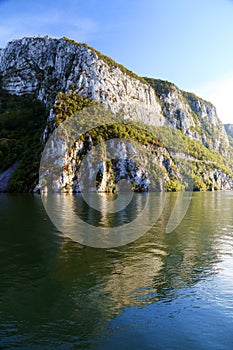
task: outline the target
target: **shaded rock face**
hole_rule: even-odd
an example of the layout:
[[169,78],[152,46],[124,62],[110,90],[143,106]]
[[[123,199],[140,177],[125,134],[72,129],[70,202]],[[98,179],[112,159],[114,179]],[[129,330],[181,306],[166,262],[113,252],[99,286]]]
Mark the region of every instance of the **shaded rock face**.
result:
[[1,172],[0,173],[0,192],[7,192],[10,179],[14,172],[17,166],[18,162],[17,160],[10,168],[5,171]]
[[233,138],[233,124],[224,124],[224,127],[227,134],[229,136],[232,138]]
[[118,66],[110,65],[101,58],[99,58],[96,52],[81,44],[75,44],[64,39],[36,38],[25,38],[10,42],[5,49],[0,50],[0,72],[3,78],[2,80],[3,88],[13,94],[36,93],[39,99],[51,107],[54,102],[59,91],[68,92],[71,84],[76,84],[76,92],[95,101],[106,103],[114,113],[122,110],[123,114],[132,118],[138,118],[145,123],[156,124],[162,124],[164,119],[161,113],[161,107],[152,88],[145,83],[122,71]]

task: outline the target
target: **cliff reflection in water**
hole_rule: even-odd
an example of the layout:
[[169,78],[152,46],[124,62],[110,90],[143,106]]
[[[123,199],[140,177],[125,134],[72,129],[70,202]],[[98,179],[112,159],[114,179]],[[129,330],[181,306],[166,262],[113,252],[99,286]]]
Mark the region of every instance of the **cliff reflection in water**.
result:
[[[183,296],[187,304],[194,287],[219,273],[219,266],[232,247],[233,203],[232,193],[195,193],[193,197],[187,214],[181,224],[172,233],[166,233],[166,226],[178,194],[167,194],[165,201],[156,194],[157,214],[162,212],[155,224],[146,234],[132,243],[124,246],[105,249],[99,249],[83,246],[57,231],[49,222],[41,205],[39,197],[29,196],[0,196],[0,210],[2,229],[0,234],[1,258],[0,271],[1,275],[0,296],[1,341],[12,336],[15,343],[22,345],[26,334],[30,337],[25,340],[26,344],[41,341],[55,347],[59,344],[67,344],[71,341],[84,349],[106,330],[107,323],[128,308],[137,305],[154,304],[155,309],[159,304],[169,302]],[[84,204],[80,196],[64,195],[55,195],[50,202],[54,208],[54,214],[59,220],[60,227],[72,228],[72,217],[77,214],[90,223],[95,220],[95,225],[119,228],[121,224],[132,220],[145,204],[145,197],[137,194],[134,199],[134,210],[128,207],[114,214],[107,214],[104,210],[99,213]],[[6,324],[12,324],[12,331],[6,328]],[[103,195],[103,209],[106,201]],[[211,295],[211,288],[207,293]],[[6,344],[10,344],[7,339]]]
[[[59,229],[62,232],[75,241],[88,246],[106,248],[124,245],[134,241],[140,237],[150,229],[160,216],[163,209],[165,198],[165,194],[159,193],[154,193],[149,195],[127,194],[120,194],[116,200],[114,195],[104,194],[91,194],[86,195],[87,204],[81,195],[57,194],[53,193],[48,195],[46,194],[42,195],[44,205],[52,221]],[[131,199],[129,204],[129,195]]]
[[[166,226],[177,199],[177,194],[167,194],[166,199],[156,194],[154,201],[158,213],[163,212],[153,227],[142,237],[130,245],[104,250],[98,250],[87,247],[82,249],[76,266],[81,266],[84,260],[90,273],[97,277],[97,285],[101,287],[101,296],[105,295],[108,301],[105,300],[104,304],[111,305],[111,309],[153,302],[171,297],[175,298],[180,289],[189,287],[206,277],[216,273],[215,267],[219,260],[218,232],[216,232],[216,223],[220,226],[222,217],[220,210],[223,204],[216,193],[215,198],[207,193],[199,197],[194,195],[187,215],[177,229],[171,233],[166,233]],[[95,222],[95,225],[104,225],[108,227],[119,226],[133,219],[143,209],[145,197],[137,194],[134,199],[134,210],[128,207],[118,213],[108,214],[103,210],[98,212],[85,204],[80,196],[58,196],[59,200],[72,201],[72,210],[88,222]],[[75,254],[76,244],[69,240],[62,248],[60,259],[62,261],[62,254],[69,255],[65,253],[67,249]],[[63,227],[67,225],[65,220],[69,220],[69,216],[64,215]],[[107,201],[104,194],[102,210]],[[67,265],[67,275],[71,269]]]

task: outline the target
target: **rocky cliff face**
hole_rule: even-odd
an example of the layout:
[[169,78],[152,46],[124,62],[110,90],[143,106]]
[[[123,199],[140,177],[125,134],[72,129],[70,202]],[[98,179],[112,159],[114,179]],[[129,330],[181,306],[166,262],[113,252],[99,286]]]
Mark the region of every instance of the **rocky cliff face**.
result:
[[226,124],[224,125],[227,135],[230,136],[232,139],[233,137],[233,124]]
[[53,39],[46,37],[42,38],[25,38],[10,42],[6,48],[0,50],[0,71],[3,88],[13,94],[35,93],[41,101],[45,102],[47,106],[51,108],[59,91],[67,92],[73,83],[76,87],[76,92],[95,101],[107,104],[113,112],[122,111],[125,115],[135,119],[139,118],[144,123],[158,126],[169,125],[182,131],[186,136],[200,141],[207,147],[224,154],[228,144],[228,140],[223,126],[217,116],[215,107],[211,104],[192,94],[183,92],[173,84],[161,80],[147,79],[147,84],[130,72],[107,57],[83,44],[76,43],[67,39]]
[[107,104],[113,112],[119,112],[121,109],[125,115],[134,118],[140,118],[143,122],[152,124],[159,123],[163,123],[163,118],[160,104],[157,100],[152,88],[126,71],[124,71],[116,64],[95,51],[84,45],[69,41],[65,39],[35,38],[25,38],[20,40],[16,40],[9,43],[6,48],[1,50],[0,55],[0,72],[3,78],[2,80],[3,88],[13,94],[36,93],[39,99],[51,107],[55,100],[58,92],[62,91],[67,92],[73,83],[76,87],[76,92],[97,102],[102,102]]
[[192,139],[202,142],[203,145],[208,148],[218,152],[226,156],[229,143],[224,127],[217,115],[215,106],[211,103],[204,100],[191,93],[185,92],[181,90],[175,85],[169,82],[156,79],[145,78],[155,91],[160,100],[163,114],[166,120],[166,124],[171,126],[176,129],[180,130],[186,136]]
[[[217,116],[215,107],[211,104],[192,94],[183,92],[173,84],[165,81],[145,78],[147,83],[123,67],[93,49],[66,39],[53,39],[45,37],[43,38],[25,38],[13,41],[0,51],[0,71],[3,88],[13,94],[35,93],[41,101],[51,108],[59,91],[68,92],[71,85],[75,85],[76,92],[95,101],[107,104],[113,112],[122,111],[125,116],[135,119],[139,119],[144,123],[158,126],[169,125],[182,131],[186,136],[200,141],[207,147],[224,154],[229,142],[223,126]],[[53,116],[52,109],[50,115]]]
[[[55,114],[53,106],[58,97],[59,91],[69,95],[71,86],[73,95],[78,94],[98,103],[107,105],[115,115],[120,112],[121,116],[142,122],[146,125],[171,127],[189,140],[194,140],[203,145],[205,149],[217,152],[224,157],[228,157],[229,141],[224,128],[217,116],[215,107],[211,104],[194,95],[181,90],[173,84],[168,82],[149,78],[141,78],[102,54],[84,44],[80,44],[66,38],[58,39],[40,38],[26,38],[12,41],[4,48],[0,50],[0,65],[1,87],[9,93],[18,95],[33,94],[46,105],[50,122],[54,120]],[[214,156],[198,147],[194,155],[189,144],[189,153],[183,155],[186,160],[195,163],[196,187],[204,189],[230,189],[232,185],[231,170],[225,171],[223,165],[217,166]],[[100,177],[102,182],[99,186],[100,191],[106,191],[115,188],[111,175],[117,180],[124,178],[134,183],[136,189],[147,189],[148,184],[146,171],[141,160],[142,165],[138,167],[128,162],[124,149],[124,145],[121,145],[121,159],[110,167],[102,160],[99,165],[102,172]],[[77,163],[81,161],[77,153],[85,146],[81,143],[78,147],[60,154],[61,174],[55,185],[57,190],[78,191],[82,183],[78,179]],[[174,185],[174,181],[181,181],[179,170],[173,163],[171,155],[166,147],[160,145],[156,151],[150,150],[153,154],[153,161],[161,166],[167,183],[172,182],[172,190],[178,188]],[[46,126],[43,139],[45,142],[48,135],[48,126]],[[143,147],[151,148],[150,142]],[[203,155],[198,155],[199,150]],[[209,155],[213,158],[208,159]]]
[[[137,149],[131,142],[118,142],[117,146],[112,142],[107,143],[108,153],[105,147],[101,147],[100,151],[101,157],[93,161],[92,157],[96,150],[83,161],[81,156],[85,149],[84,143],[79,141],[70,149],[68,144],[63,140],[52,142],[47,147],[42,160],[44,164],[53,164],[52,168],[45,166],[41,173],[39,188],[44,192],[66,192],[70,193],[77,192],[112,192],[119,191],[119,184],[124,180],[131,184],[131,188],[135,191],[140,192],[154,191],[158,192],[165,191],[192,190],[196,191],[207,190],[231,190],[233,186],[233,176],[228,170],[221,167],[216,166],[213,161],[201,161],[186,154],[181,160],[179,154],[171,153],[166,147],[147,145],[146,155]],[[132,160],[129,156],[129,148],[134,155]],[[109,151],[113,156],[109,158]],[[116,158],[113,154],[117,154]]]

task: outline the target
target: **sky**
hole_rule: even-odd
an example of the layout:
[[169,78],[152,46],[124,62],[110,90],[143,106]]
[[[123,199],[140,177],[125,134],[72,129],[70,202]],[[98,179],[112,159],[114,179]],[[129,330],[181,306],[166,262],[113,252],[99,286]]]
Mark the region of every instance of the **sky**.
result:
[[104,0],[41,0],[37,2],[30,0],[0,0],[0,47],[5,47],[10,40],[27,36],[47,35],[58,38],[66,36],[79,42],[84,42],[114,59],[139,75],[168,80],[176,84],[179,88],[196,93],[197,95],[210,101],[216,106],[219,118],[225,123],[233,123],[233,0]]

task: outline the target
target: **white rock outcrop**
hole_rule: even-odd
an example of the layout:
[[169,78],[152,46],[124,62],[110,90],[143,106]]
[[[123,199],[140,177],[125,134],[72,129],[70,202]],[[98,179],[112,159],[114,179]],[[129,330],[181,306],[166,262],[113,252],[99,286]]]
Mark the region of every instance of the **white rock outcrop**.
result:
[[[211,103],[204,100],[191,93],[185,92],[181,90],[174,84],[155,79],[155,90],[161,102],[163,113],[166,119],[165,124],[181,131],[186,136],[190,138],[203,143],[208,148],[218,152],[225,156],[227,155],[227,149],[229,145],[229,141],[223,125],[217,115],[216,109]],[[153,85],[153,79],[149,79],[151,80]]]
[[[72,84],[72,91],[109,107],[113,114],[118,115],[155,126],[170,126],[174,129],[179,130],[187,137],[201,142],[208,148],[226,156],[229,143],[225,130],[217,115],[215,107],[211,104],[192,94],[184,92],[171,83],[153,79],[144,80],[85,44],[79,44],[65,38],[58,39],[35,37],[10,41],[6,47],[0,50],[0,72],[1,86],[10,93],[19,95],[28,94],[34,94],[48,107],[48,121],[41,139],[45,145],[50,133],[49,124],[53,122],[54,116],[52,107],[57,98],[59,92],[68,93]],[[41,179],[46,190],[49,190],[48,182],[55,191],[77,192],[82,190],[82,182],[79,178],[80,154],[83,149],[84,145],[77,142],[75,146],[69,147],[63,141],[55,145],[51,143],[49,151],[53,156],[53,165],[58,172],[56,178],[52,177],[51,167],[47,167]],[[98,167],[101,171],[102,181],[99,187],[99,191],[111,191],[115,187],[114,183],[125,179],[131,182],[137,190],[148,190],[149,176],[146,171],[145,162],[140,152],[137,152],[137,165],[127,159],[127,155],[124,144],[120,144],[118,161],[109,168],[107,161],[99,160]],[[160,165],[163,169],[161,179],[165,184],[169,183],[169,179],[174,177],[179,181],[183,179],[178,170],[179,162],[174,166],[171,155],[165,148],[159,147],[151,150],[153,155],[151,159],[151,163]],[[213,165],[211,172],[204,166],[202,177],[206,187],[213,188],[228,189],[232,188],[232,178]],[[95,179],[96,175],[90,162],[87,169],[87,175],[94,184],[91,188],[96,189]],[[179,152],[183,152],[184,158],[190,162],[195,162],[195,158],[189,157],[182,148]],[[160,183],[155,182],[155,186],[162,190]]]
[[13,94],[36,93],[39,99],[51,107],[54,102],[59,91],[68,92],[71,84],[75,84],[76,88],[76,92],[95,101],[107,104],[114,113],[122,111],[125,116],[135,119],[139,118],[143,122],[155,125],[160,125],[164,124],[164,118],[161,112],[161,107],[152,88],[141,80],[136,78],[125,70],[120,69],[118,65],[114,63],[110,64],[93,50],[84,45],[71,42],[66,39],[53,39],[46,37],[42,38],[25,38],[10,42],[5,48],[0,50],[0,73],[2,77],[3,88]]

